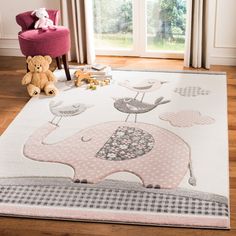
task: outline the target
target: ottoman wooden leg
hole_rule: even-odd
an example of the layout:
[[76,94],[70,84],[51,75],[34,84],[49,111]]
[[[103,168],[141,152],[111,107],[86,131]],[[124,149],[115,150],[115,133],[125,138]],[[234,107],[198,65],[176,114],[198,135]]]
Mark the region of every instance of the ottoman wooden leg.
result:
[[65,53],[62,57],[63,65],[64,65],[65,75],[66,73],[67,80],[71,80],[71,78],[69,70],[68,61],[67,56]]
[[56,61],[58,69],[62,69],[61,62],[61,58],[60,57],[56,57]]
[[[26,68],[27,74],[29,72],[28,65],[27,61],[26,63]],[[28,57],[29,56],[26,56],[26,61]]]

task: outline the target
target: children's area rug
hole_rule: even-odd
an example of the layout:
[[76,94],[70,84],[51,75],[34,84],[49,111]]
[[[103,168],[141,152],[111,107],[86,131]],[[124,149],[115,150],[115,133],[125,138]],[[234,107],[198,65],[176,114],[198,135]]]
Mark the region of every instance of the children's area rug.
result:
[[99,87],[95,90],[74,86],[73,81],[65,81],[64,71],[54,71],[59,81],[57,85],[61,93],[55,97],[47,97],[43,94],[31,99],[0,138],[0,215],[85,221],[108,222],[169,226],[211,228],[229,228],[230,221],[229,196],[227,112],[226,75],[222,73],[202,73],[186,71],[167,72],[143,71],[118,71],[112,71],[112,80],[110,85]]

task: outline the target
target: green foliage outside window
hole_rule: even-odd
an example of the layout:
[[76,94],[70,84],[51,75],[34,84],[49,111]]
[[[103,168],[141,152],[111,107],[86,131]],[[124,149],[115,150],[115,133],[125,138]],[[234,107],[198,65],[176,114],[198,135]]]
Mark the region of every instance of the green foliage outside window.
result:
[[[146,12],[147,16],[147,44],[150,49],[158,49],[182,51],[184,47],[186,20],[186,0],[147,0],[147,8]],[[93,0],[94,24],[94,28],[95,38],[98,43],[102,44],[106,43],[111,46],[114,45],[125,48],[131,47],[133,41],[132,37],[133,29],[133,9],[132,0]]]

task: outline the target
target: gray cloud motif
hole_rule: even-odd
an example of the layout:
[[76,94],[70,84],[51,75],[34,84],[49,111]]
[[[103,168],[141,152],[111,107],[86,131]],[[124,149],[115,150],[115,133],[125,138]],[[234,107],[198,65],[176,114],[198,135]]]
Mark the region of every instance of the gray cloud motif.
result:
[[175,92],[182,96],[189,97],[193,97],[205,95],[209,95],[210,91],[208,90],[202,89],[201,87],[195,86],[188,86],[186,87],[179,87],[174,90],[174,92]]

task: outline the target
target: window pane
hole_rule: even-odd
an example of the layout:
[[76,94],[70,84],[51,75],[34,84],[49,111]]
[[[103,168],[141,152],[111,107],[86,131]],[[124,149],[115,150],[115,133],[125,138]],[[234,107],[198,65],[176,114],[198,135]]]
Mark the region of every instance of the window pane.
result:
[[147,0],[147,49],[149,50],[184,51],[185,36],[186,22],[186,0]]
[[131,49],[133,45],[133,31],[132,8],[133,8],[132,4],[132,0],[93,0],[94,27],[95,48],[98,49]]

